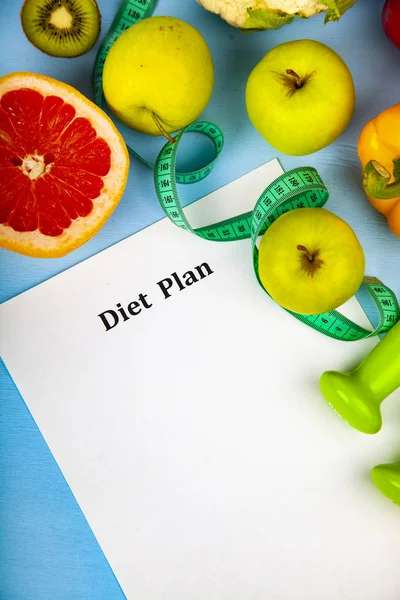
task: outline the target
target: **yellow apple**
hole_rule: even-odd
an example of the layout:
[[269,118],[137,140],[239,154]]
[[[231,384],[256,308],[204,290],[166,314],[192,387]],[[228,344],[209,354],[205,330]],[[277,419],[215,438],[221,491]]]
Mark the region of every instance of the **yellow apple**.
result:
[[341,305],[356,293],[362,283],[365,269],[365,259],[363,250],[354,232],[348,224],[336,215],[322,208],[304,208],[293,210],[283,214],[271,225],[261,239],[259,251],[259,276],[266,290],[275,301],[286,309],[302,314],[318,314],[330,311]]
[[261,135],[278,151],[291,155],[305,155],[319,150],[333,142],[346,128],[352,116],[355,100],[354,84],[349,69],[338,54],[322,43],[311,40],[299,40],[280,44],[267,53],[250,74],[246,88],[246,103],[249,119]]
[[116,40],[108,54],[104,65],[103,80],[103,88],[106,101],[113,114],[124,123],[136,130],[152,135],[159,135],[166,132],[170,133],[183,128],[195,120],[203,111],[211,97],[214,79],[214,71],[212,58],[206,42],[197,30],[187,23],[173,17],[161,16],[148,18],[140,21],[129,28]]

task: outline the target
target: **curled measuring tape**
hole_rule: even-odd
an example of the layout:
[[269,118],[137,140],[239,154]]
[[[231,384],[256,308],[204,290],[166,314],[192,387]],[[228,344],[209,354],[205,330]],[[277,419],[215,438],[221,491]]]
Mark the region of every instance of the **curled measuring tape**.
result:
[[[94,97],[96,102],[100,107],[104,107],[104,99],[102,85],[102,78],[105,60],[110,49],[113,44],[124,31],[137,22],[152,15],[158,0],[122,0],[118,11],[100,47],[96,57],[93,75],[93,83]],[[180,173],[176,173],[175,177],[178,183],[191,183],[199,181],[208,175],[212,169],[219,153],[222,149],[223,145],[223,137],[221,132],[221,136],[218,141],[218,145],[215,145],[216,151],[216,156],[207,166],[194,172]],[[128,152],[152,169],[154,165],[145,159],[127,144]]]
[[[167,142],[159,154],[154,167],[128,146],[129,152],[154,170],[154,180],[157,197],[165,214],[176,226],[210,241],[226,242],[251,238],[254,271],[260,284],[267,293],[260,280],[258,269],[258,255],[257,240],[280,215],[291,210],[306,207],[322,207],[328,201],[328,192],[316,170],[311,167],[301,167],[285,173],[272,182],[263,192],[255,205],[254,210],[211,225],[195,229],[188,222],[180,204],[176,183],[193,183],[201,180],[209,174],[223,146],[223,134],[218,126],[208,121],[198,121],[181,130],[176,137],[174,143]],[[400,318],[400,309],[394,293],[378,279],[366,277],[357,295],[366,295],[376,307],[379,319],[374,331],[369,331],[355,323],[336,310],[322,314],[309,316],[287,311],[308,326],[332,338],[345,341],[355,341],[387,332]],[[127,28],[141,19],[152,16],[157,0],[123,0],[115,18],[97,54],[93,76],[94,95],[98,105],[103,105],[102,76],[104,63],[108,52],[115,41]],[[214,146],[215,157],[207,166],[194,172],[184,173],[176,173],[176,160],[179,143],[183,135],[192,132],[201,133],[210,139]]]
[[[273,181],[263,192],[255,205],[254,210],[205,227],[193,229],[187,220],[181,207],[176,186],[175,171],[176,157],[180,139],[185,132],[200,131],[209,137],[214,144],[222,133],[216,125],[204,121],[194,123],[178,134],[175,144],[168,142],[160,153],[156,161],[154,172],[155,189],[161,206],[168,217],[175,225],[208,240],[223,242],[252,238],[253,266],[259,283],[268,294],[259,277],[257,240],[280,215],[291,210],[306,207],[322,207],[328,201],[328,192],[316,170],[311,167],[302,167],[285,173]],[[380,321],[372,332],[365,329],[335,310],[322,314],[309,316],[287,311],[305,324],[330,337],[346,341],[354,341],[387,332],[400,318],[399,306],[394,293],[377,279],[366,277],[359,293],[367,293],[376,306]]]

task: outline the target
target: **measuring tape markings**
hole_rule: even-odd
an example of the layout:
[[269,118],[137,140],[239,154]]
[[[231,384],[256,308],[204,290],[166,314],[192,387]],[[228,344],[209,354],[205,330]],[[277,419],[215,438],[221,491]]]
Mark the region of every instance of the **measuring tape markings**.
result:
[[[195,230],[187,220],[182,209],[174,179],[175,166],[179,143],[184,132],[193,130],[192,124],[178,135],[175,144],[167,143],[157,158],[154,171],[155,188],[159,202],[164,212],[175,225],[211,241],[232,241],[251,238],[253,253],[253,266],[257,279],[264,291],[268,294],[259,277],[257,240],[279,216],[291,210],[309,207],[316,207],[320,208],[326,204],[329,194],[318,172],[312,167],[303,167],[289,171],[277,178],[264,190],[252,211]],[[292,315],[303,323],[332,338],[347,341],[355,341],[388,331],[400,316],[399,306],[393,292],[378,280],[374,278],[365,278],[363,286],[370,295],[378,311],[379,322],[372,332],[365,329],[335,310],[320,315],[303,315],[287,310]],[[216,125],[212,124],[213,132],[219,129]],[[203,132],[208,135],[208,130],[204,127]]]
[[130,26],[143,19],[151,16],[157,3],[157,0],[123,0],[100,47],[96,57],[93,75],[93,81],[94,95],[97,105],[103,104],[102,77],[104,65],[108,53],[114,43],[123,32],[127,30]]
[[[95,65],[93,73],[93,82],[94,96],[96,103],[104,109],[105,105],[102,84],[102,78],[105,61],[108,53],[112,46],[119,36],[131,26],[143,19],[151,16],[157,4],[157,0],[123,0],[106,36],[100,47],[95,60]],[[223,146],[223,138],[222,131],[218,128],[220,140],[215,140],[214,146],[218,146],[219,150],[211,163],[205,167],[194,172],[182,173],[175,173],[175,180],[179,183],[193,183],[202,179],[207,176],[212,169],[216,159]],[[143,163],[153,170],[155,165],[145,159],[127,144],[127,148],[129,152]],[[205,121],[194,123],[195,128],[189,130],[201,133],[210,126],[211,130],[214,125]],[[187,127],[184,131],[189,131]]]
[[[258,282],[269,296],[259,277],[258,264],[259,252],[256,244],[258,239],[279,216],[291,210],[307,207],[323,207],[327,201],[329,194],[318,173],[313,167],[302,167],[288,171],[271,183],[260,196],[253,210],[210,225],[194,229],[187,220],[180,203],[176,183],[188,184],[200,181],[210,173],[224,145],[224,138],[221,129],[213,123],[206,121],[198,121],[181,130],[175,138],[175,143],[167,142],[160,152],[154,166],[128,146],[129,152],[153,170],[156,193],[160,204],[167,217],[177,226],[207,240],[220,242],[241,240],[251,238],[252,244],[253,266]],[[287,310],[292,315],[303,323],[324,334],[335,339],[347,341],[358,340],[386,332],[400,319],[400,309],[394,293],[378,279],[366,277],[360,290],[368,293],[378,311],[379,323],[372,332],[356,324],[336,310],[317,315],[303,315]],[[125,30],[140,20],[151,16],[158,0],[123,0],[97,55],[93,75],[94,98],[99,106],[103,105],[102,77],[105,60],[112,45]],[[195,171],[187,173],[176,173],[176,158],[179,144],[184,134],[191,132],[201,133],[210,139],[214,146],[215,156],[208,165]]]

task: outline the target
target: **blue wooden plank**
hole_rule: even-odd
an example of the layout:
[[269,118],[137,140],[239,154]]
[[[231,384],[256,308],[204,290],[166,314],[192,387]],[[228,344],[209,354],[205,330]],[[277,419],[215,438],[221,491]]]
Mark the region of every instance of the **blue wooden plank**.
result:
[[[380,25],[380,13],[383,3],[375,0],[360,0],[339,22],[323,26],[323,16],[297,21],[281,30],[244,35],[198,5],[195,1],[159,0],[157,13],[174,15],[193,24],[206,39],[213,55],[216,73],[214,94],[203,116],[218,123],[224,131],[226,145],[215,168],[206,180],[182,190],[183,205],[189,203],[278,155],[249,124],[244,103],[244,90],[248,75],[267,50],[281,42],[303,38],[317,39],[329,45],[341,55],[351,70],[356,85],[357,99],[354,117],[346,132],[332,145],[313,155],[303,158],[280,155],[279,159],[286,170],[308,163],[316,167],[330,191],[328,208],[343,218],[354,228],[366,253],[368,274],[378,276],[400,296],[400,240],[390,233],[384,218],[371,207],[360,186],[360,167],[356,153],[357,139],[363,125],[383,109],[400,101],[400,52],[385,38]],[[0,441],[0,599],[8,600],[121,600],[123,594],[88,525],[45,443],[3,365],[1,369]],[[66,257],[56,260],[37,260],[0,250],[0,265],[3,283],[0,296],[3,301],[45,280],[159,219],[162,215],[153,188],[151,171],[133,159],[127,190],[118,208],[99,234],[86,245]],[[70,60],[51,58],[34,49],[25,38],[19,22],[20,1],[2,0],[0,4],[0,75],[14,71],[30,71],[42,73],[65,81],[92,98],[91,71],[98,45],[86,55]],[[154,158],[162,144],[160,140],[146,137],[120,126],[128,141],[149,159]],[[205,163],[209,149],[206,144],[188,136],[179,168],[187,170],[195,166],[198,151]],[[101,41],[118,7],[118,0],[100,0],[99,5],[103,16]]]

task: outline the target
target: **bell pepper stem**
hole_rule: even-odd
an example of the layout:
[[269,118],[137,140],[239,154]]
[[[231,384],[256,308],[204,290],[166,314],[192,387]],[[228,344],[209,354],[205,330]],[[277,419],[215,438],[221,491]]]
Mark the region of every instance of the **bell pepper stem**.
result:
[[394,167],[393,170],[393,176],[395,180],[400,179],[400,158],[398,159],[394,159],[393,162]]
[[363,172],[362,184],[367,194],[377,199],[391,199],[400,196],[400,176],[399,172],[400,164],[400,160],[397,159],[393,161],[394,165],[394,171],[395,181],[389,183],[391,176],[390,172],[377,161],[373,160],[369,161],[365,166]]

